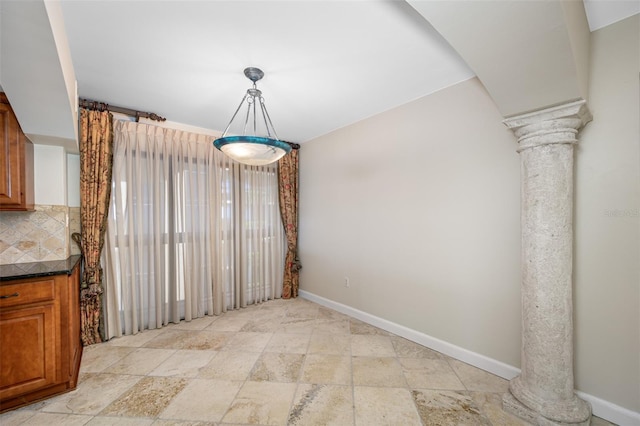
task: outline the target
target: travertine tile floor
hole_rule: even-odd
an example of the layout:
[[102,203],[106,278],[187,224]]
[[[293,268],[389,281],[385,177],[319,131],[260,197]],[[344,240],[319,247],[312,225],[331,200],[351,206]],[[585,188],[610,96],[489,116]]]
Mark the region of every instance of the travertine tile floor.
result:
[[[84,348],[79,387],[71,392],[0,415],[1,425],[320,425],[524,425],[517,419],[501,410],[501,395],[509,387],[506,380],[301,298],[294,300],[276,300],[214,317],[207,317],[129,336]],[[610,424],[600,419],[594,419],[593,425]]]

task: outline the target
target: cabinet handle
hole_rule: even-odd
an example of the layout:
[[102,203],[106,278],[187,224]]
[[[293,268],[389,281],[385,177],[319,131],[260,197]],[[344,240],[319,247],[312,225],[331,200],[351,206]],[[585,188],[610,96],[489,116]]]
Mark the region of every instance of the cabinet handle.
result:
[[14,297],[18,297],[19,295],[19,293],[17,292],[14,293],[9,295],[2,295],[1,294],[0,299],[5,299]]

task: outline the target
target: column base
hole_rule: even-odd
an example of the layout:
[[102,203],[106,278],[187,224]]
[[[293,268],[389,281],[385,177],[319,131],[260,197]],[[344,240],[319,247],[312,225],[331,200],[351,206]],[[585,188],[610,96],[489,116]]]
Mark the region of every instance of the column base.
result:
[[[581,413],[571,413],[567,416],[561,416],[566,418],[566,420],[559,420],[548,418],[543,414],[528,407],[518,400],[511,392],[504,393],[502,399],[504,411],[514,415],[534,425],[541,426],[589,426],[591,422],[591,407],[587,402],[576,398],[581,408]],[[557,418],[560,416],[553,416]]]

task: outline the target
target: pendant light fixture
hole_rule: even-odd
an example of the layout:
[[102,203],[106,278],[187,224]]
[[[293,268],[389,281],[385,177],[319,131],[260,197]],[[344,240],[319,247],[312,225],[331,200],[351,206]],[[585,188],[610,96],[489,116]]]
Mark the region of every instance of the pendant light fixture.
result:
[[[264,77],[264,72],[258,68],[248,67],[243,71],[246,77],[253,82],[252,88],[248,89],[221,137],[213,141],[214,146],[228,156],[241,163],[249,165],[266,165],[276,161],[291,151],[291,146],[287,143],[279,140],[267,111],[261,91],[257,89],[256,82]],[[237,135],[227,136],[236,117],[246,102],[247,106],[242,130]]]

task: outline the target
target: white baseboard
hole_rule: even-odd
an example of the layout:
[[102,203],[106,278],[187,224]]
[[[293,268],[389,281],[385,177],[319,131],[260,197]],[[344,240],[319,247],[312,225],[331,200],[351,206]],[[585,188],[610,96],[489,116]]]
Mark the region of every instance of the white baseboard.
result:
[[621,426],[636,426],[640,425],[640,413],[619,406],[610,402],[586,393],[580,391],[576,391],[577,395],[591,404],[594,415]]
[[[337,311],[384,330],[405,338],[419,344],[509,380],[520,374],[520,369],[515,367],[436,338],[423,333],[356,309],[347,305],[342,304],[303,290],[299,290],[300,297]],[[640,426],[640,413],[632,411],[583,392],[576,391],[577,395],[591,404],[594,415],[621,426]]]

